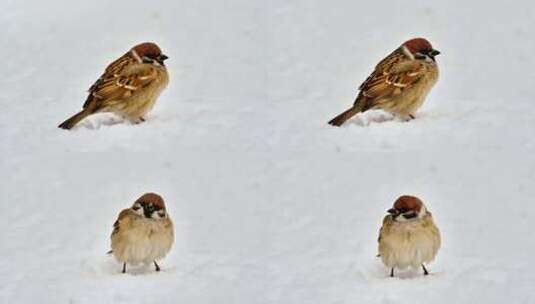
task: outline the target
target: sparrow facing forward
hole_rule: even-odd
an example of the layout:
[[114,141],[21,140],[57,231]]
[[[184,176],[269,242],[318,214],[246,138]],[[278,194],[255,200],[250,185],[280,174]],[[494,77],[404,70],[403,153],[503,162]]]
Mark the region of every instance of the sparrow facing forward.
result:
[[409,120],[414,118],[415,113],[425,100],[427,95],[438,79],[439,73],[435,58],[440,52],[434,49],[425,38],[416,38],[407,41],[378,64],[373,72],[359,87],[360,91],[352,107],[331,120],[329,124],[336,126],[340,126],[346,121],[358,113],[373,109],[381,109]]
[[416,197],[412,196],[401,196],[394,204],[393,208],[388,210],[389,215],[385,216],[379,235],[379,255],[385,265],[391,269],[390,276],[394,277],[394,268],[402,269],[422,267],[425,275],[429,274],[424,264],[433,261],[441,244],[440,232],[434,222],[431,214],[426,208],[422,201]]
[[111,235],[111,253],[119,262],[123,263],[122,273],[126,273],[126,264],[135,265],[142,263],[146,265],[153,263],[156,271],[160,271],[160,268],[156,261],[164,257],[170,250],[174,241],[174,233],[173,224],[167,213],[163,199],[158,194],[152,193],[147,193],[137,199],[131,208],[122,210],[119,215]]
[[128,52],[108,66],[102,76],[90,87],[88,96],[81,111],[59,125],[58,128],[70,129],[87,116],[97,113],[106,112],[112,112],[122,116],[132,122],[137,123],[144,121],[144,115],[150,111],[159,95],[168,84],[168,74],[164,62],[168,57],[164,55],[156,44],[147,42],[135,46]]

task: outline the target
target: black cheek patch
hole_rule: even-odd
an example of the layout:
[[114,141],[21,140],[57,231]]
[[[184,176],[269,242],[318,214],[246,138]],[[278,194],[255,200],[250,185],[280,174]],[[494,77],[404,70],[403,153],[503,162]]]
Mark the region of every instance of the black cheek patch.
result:
[[413,212],[414,213],[403,214],[403,217],[407,219],[411,219],[417,217],[417,214]]
[[154,60],[144,57],[143,56],[142,62],[147,64],[151,64],[155,61]]
[[417,59],[421,60],[425,60],[426,58],[426,56],[421,54],[416,54],[413,56]]

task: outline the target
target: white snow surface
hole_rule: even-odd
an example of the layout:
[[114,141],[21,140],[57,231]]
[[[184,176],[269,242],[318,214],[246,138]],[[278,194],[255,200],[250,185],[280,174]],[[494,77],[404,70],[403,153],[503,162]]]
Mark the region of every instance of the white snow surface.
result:
[[[531,231],[535,214],[535,121],[534,96],[535,6],[532,1],[260,1],[240,0],[218,1],[3,1],[0,19],[2,66],[0,105],[1,192],[0,213],[0,303],[443,303],[535,303],[535,237]],[[352,104],[359,85],[379,60],[408,38],[426,36],[442,54],[436,58],[442,71],[440,80],[413,122],[398,121],[381,112],[365,113],[339,129],[325,123]],[[144,124],[131,125],[112,115],[93,115],[69,133],[55,126],[80,109],[86,97],[86,89],[98,78],[107,64],[142,41],[156,41],[166,53],[171,82]],[[420,196],[434,215],[442,234],[443,245],[426,278],[418,271],[399,272],[393,280],[376,256],[378,230],[386,210],[402,193]],[[108,255],[112,225],[121,209],[129,207],[136,198],[149,190],[163,195],[176,229],[176,244],[157,274],[151,267],[130,268],[127,274],[120,274],[121,265]]]

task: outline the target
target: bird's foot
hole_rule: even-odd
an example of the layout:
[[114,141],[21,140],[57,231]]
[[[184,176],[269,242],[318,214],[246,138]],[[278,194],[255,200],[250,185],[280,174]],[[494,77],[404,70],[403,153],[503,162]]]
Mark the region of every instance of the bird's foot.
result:
[[424,275],[429,275],[429,273],[425,266],[422,264],[422,268],[424,272]]

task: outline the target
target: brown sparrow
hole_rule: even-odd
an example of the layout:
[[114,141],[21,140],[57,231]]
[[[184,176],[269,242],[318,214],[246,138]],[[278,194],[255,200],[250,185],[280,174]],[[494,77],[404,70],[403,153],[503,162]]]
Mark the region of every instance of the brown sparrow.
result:
[[164,62],[168,57],[164,55],[156,44],[147,42],[135,46],[121,57],[110,64],[106,69],[103,75],[90,87],[88,96],[81,111],[59,125],[58,128],[70,129],[87,116],[97,113],[106,112],[113,112],[135,123],[144,122],[144,115],[151,110],[158,97],[168,83],[168,74]]
[[359,87],[360,91],[352,107],[331,120],[329,124],[339,126],[358,113],[373,109],[381,109],[408,119],[413,119],[416,111],[423,103],[427,95],[438,79],[439,73],[435,58],[440,52],[434,49],[425,38],[416,38],[407,41],[380,62],[370,76]]
[[156,261],[163,258],[170,250],[174,241],[174,233],[173,224],[167,213],[163,199],[158,194],[152,193],[146,193],[136,200],[131,208],[122,210],[119,215],[111,235],[111,246],[112,250],[109,253],[113,254],[116,259],[123,264],[122,272],[126,273],[126,264],[133,265],[154,263],[156,272],[161,270]]
[[426,208],[422,201],[416,197],[404,195],[398,198],[395,202],[393,208],[388,210],[389,215],[385,216],[379,235],[379,255],[385,265],[391,269],[390,276],[394,277],[394,268],[403,269],[410,267],[413,268],[422,267],[425,275],[429,274],[424,264],[433,261],[441,244],[441,239],[439,230],[435,224],[432,215]]

